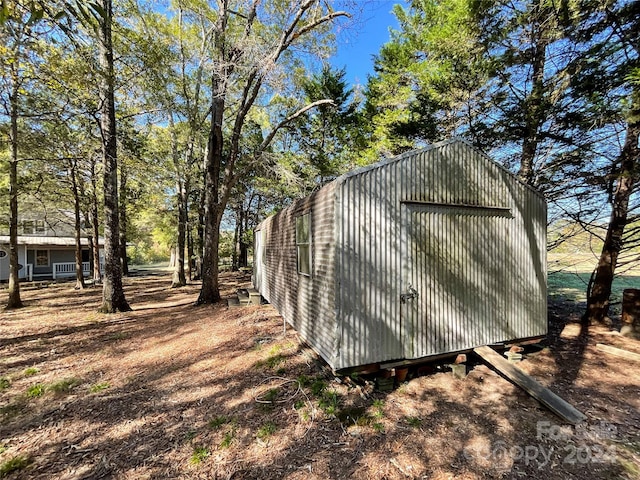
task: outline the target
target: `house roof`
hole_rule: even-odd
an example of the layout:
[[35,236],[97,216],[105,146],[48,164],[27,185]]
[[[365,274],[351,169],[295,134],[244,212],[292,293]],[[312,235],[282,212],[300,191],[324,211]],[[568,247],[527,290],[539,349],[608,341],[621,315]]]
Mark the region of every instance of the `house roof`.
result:
[[[18,235],[18,245],[39,246],[52,246],[75,247],[75,237],[59,237],[47,236],[25,235]],[[8,235],[0,235],[0,243],[4,244],[8,244],[10,240]],[[88,239],[85,237],[81,237],[81,244],[84,246],[88,246]],[[99,237],[99,245],[104,246],[104,239]]]

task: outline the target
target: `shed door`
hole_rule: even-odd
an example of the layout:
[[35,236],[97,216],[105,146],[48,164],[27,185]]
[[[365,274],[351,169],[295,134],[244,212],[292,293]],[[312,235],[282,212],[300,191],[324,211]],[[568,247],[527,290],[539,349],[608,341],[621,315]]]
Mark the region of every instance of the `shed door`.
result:
[[403,294],[401,298],[404,352],[405,358],[415,358],[467,349],[503,340],[503,328],[496,328],[497,322],[504,318],[505,304],[510,287],[504,283],[505,263],[509,255],[506,239],[511,216],[508,209],[417,203],[404,203],[403,208],[406,241],[403,256]]

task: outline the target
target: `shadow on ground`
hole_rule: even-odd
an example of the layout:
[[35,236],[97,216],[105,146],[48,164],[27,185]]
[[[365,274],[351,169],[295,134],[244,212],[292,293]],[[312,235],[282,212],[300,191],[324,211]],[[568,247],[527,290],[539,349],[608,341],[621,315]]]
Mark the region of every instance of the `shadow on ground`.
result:
[[[624,461],[566,463],[568,441],[539,437],[538,422],[557,425],[561,422],[524,393],[484,366],[476,366],[463,381],[441,370],[429,376],[417,376],[390,393],[375,392],[371,384],[359,378],[335,378],[290,328],[282,335],[282,320],[270,306],[227,309],[225,305],[194,307],[198,285],[169,290],[169,274],[131,278],[126,291],[135,311],[108,316],[95,314],[98,292],[76,294],[64,290],[33,292],[28,309],[1,322],[2,376],[10,380],[10,386],[0,392],[3,415],[0,462],[23,454],[31,464],[10,474],[8,478],[217,478],[231,479],[422,478],[530,478],[544,475],[547,479],[624,477],[637,465],[625,450]],[[608,361],[603,367],[591,352],[591,331],[567,337],[563,332],[573,319],[568,313],[552,309],[551,346],[523,364],[543,382],[587,411],[590,426],[604,420],[617,429],[615,441],[623,443],[636,434],[640,419],[630,395],[640,384],[637,377],[620,375],[625,365]],[[584,374],[600,366],[611,372],[611,389]],[[247,281],[247,277],[223,275],[225,296]],[[66,377],[77,380],[67,391],[54,392],[53,385]],[[29,398],[25,393],[34,383],[47,386],[43,395]],[[589,447],[608,447],[606,438],[584,443]],[[538,449],[536,457],[520,455],[529,447]],[[33,377],[24,374],[27,367],[38,371]],[[542,452],[555,450],[546,463]],[[571,436],[576,430],[562,425]]]

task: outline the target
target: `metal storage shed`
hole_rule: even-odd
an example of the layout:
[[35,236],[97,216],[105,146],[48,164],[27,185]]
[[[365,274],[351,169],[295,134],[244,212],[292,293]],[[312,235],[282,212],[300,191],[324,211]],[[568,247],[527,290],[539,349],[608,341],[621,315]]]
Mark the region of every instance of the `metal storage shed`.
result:
[[546,335],[546,204],[543,196],[464,141],[452,139],[350,172],[260,223],[255,232],[254,286],[298,332],[301,337],[323,357],[334,370],[406,359],[410,360],[471,349],[478,346]]

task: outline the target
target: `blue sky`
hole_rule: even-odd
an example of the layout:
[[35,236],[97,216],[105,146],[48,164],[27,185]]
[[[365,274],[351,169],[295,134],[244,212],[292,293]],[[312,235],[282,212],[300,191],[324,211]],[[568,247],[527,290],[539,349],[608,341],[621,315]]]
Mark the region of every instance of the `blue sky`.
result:
[[394,15],[390,13],[395,3],[405,3],[401,0],[369,0],[361,3],[361,11],[356,13],[347,28],[337,33],[337,53],[331,60],[331,64],[337,68],[346,67],[346,76],[349,83],[354,84],[366,85],[367,75],[373,73],[373,56],[379,52],[381,46],[389,40],[389,27],[396,29],[398,25]]

